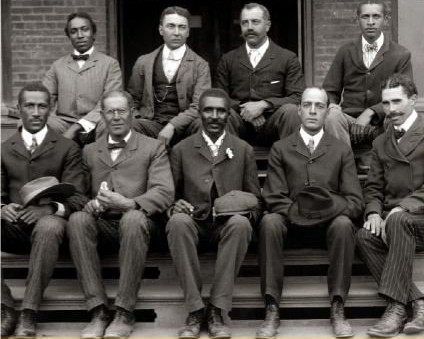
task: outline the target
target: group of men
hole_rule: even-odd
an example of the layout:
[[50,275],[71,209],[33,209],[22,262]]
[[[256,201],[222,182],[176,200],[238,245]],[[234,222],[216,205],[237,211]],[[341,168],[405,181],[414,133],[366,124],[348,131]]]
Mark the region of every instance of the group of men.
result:
[[[40,83],[26,85],[19,93],[17,101],[23,124],[14,136],[2,143],[1,180],[2,251],[30,253],[29,270],[21,314],[17,317],[9,288],[2,279],[2,336],[31,337],[36,336],[36,317],[44,291],[52,275],[63,239],[68,238],[70,252],[92,319],[80,334],[82,338],[124,338],[129,336],[135,324],[134,310],[147,252],[152,242],[167,243],[183,291],[188,314],[185,324],[178,332],[178,338],[198,338],[205,324],[211,338],[228,338],[232,335],[224,319],[231,306],[234,283],[255,230],[259,236],[259,263],[266,316],[256,334],[256,338],[272,338],[277,335],[280,322],[279,308],[284,280],[284,249],[288,240],[295,239],[305,246],[318,243],[327,247],[329,258],[328,285],[332,326],[335,337],[352,337],[354,333],[344,314],[356,244],[388,305],[382,317],[367,333],[372,336],[391,337],[401,332],[418,333],[424,330],[424,295],[412,281],[412,267],[416,250],[424,250],[424,120],[414,109],[417,93],[412,77],[410,54],[405,48],[387,40],[382,31],[389,17],[385,3],[374,0],[358,4],[357,20],[362,33],[358,41],[343,46],[336,56],[322,87],[305,87],[300,65],[295,54],[277,45],[266,36],[271,24],[269,11],[262,5],[254,3],[244,5],[240,15],[241,33],[246,43],[223,56],[217,67],[216,88],[212,88],[208,64],[185,44],[189,34],[189,11],[180,7],[167,7],[161,15],[159,29],[165,44],[136,61],[125,93],[118,62],[93,48],[97,26],[87,13],[73,13],[68,18],[65,29],[75,52],[56,61]],[[112,317],[101,274],[100,256],[109,252],[119,252],[120,278]],[[202,283],[197,248],[204,244],[217,247],[217,257],[208,304],[201,297]],[[240,138],[273,144],[270,152],[267,178],[261,194],[253,148]],[[375,138],[369,163],[361,165],[371,169],[363,192],[359,184],[352,147],[356,143],[369,142]],[[412,305],[412,317],[408,322],[406,309]]]

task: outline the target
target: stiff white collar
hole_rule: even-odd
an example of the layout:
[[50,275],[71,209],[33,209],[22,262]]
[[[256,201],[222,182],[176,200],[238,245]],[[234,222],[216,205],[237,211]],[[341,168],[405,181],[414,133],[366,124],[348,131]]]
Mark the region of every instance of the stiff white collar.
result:
[[48,130],[47,126],[45,125],[41,130],[34,134],[32,134],[23,127],[22,128],[21,135],[24,142],[27,147],[27,148],[32,145],[32,138],[35,137],[38,145],[40,145],[44,140],[47,134]]

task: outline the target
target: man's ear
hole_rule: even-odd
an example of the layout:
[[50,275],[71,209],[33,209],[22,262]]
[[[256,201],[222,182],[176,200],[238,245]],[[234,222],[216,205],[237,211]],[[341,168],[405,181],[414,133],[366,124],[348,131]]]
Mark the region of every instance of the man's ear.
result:
[[162,37],[163,35],[163,26],[161,25],[160,24],[158,28],[159,29],[159,33]]

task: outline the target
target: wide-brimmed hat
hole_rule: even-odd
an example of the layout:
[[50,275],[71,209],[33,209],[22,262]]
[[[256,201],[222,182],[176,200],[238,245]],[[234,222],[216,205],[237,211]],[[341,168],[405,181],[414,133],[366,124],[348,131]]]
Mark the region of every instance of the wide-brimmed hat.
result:
[[54,196],[59,196],[65,198],[71,195],[75,192],[75,188],[72,184],[66,183],[60,183],[56,177],[50,176],[46,176],[35,179],[27,183],[21,188],[19,192],[23,206],[26,206],[35,200],[43,197]]
[[215,199],[214,204],[214,212],[216,217],[222,216],[239,215],[247,214],[253,211],[258,204],[258,199],[254,194],[237,190],[233,190]]
[[298,193],[292,205],[290,206],[288,214],[290,221],[294,224],[302,226],[313,226],[330,220],[339,215],[346,207],[347,203],[345,199],[339,195],[331,192],[326,188],[318,186],[308,186],[298,192]]

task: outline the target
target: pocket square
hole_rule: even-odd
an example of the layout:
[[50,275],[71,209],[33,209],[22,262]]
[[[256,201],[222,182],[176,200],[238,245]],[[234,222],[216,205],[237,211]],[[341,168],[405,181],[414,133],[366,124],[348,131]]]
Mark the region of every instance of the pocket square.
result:
[[280,80],[274,80],[276,81],[271,81],[270,84],[275,84],[281,82]]

